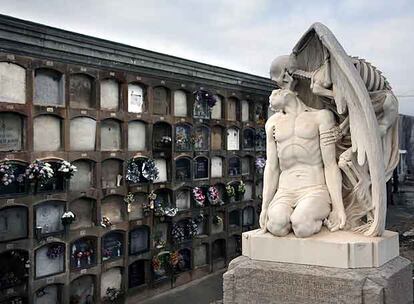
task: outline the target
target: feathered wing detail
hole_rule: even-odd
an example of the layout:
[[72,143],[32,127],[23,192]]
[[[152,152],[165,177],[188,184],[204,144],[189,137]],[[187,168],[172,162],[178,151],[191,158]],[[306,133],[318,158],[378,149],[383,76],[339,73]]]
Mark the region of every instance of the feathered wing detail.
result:
[[[295,69],[313,73],[320,71],[323,66],[329,66],[331,84],[327,81],[321,82],[320,86],[333,92],[331,98],[325,98],[323,94],[319,94],[313,89],[314,79],[309,80],[303,79],[298,81],[297,90],[303,101],[312,107],[321,108],[331,108],[336,113],[338,121],[345,136],[338,146],[343,146],[339,160],[340,166],[344,173],[343,187],[348,194],[343,197],[349,223],[348,227],[363,232],[369,236],[378,236],[382,234],[385,228],[386,204],[386,184],[382,143],[377,119],[368,90],[364,82],[352,61],[329,29],[320,23],[314,23],[300,40],[293,50],[292,58]],[[341,166],[341,161],[346,163],[346,166]],[[349,147],[349,137],[351,141]]]

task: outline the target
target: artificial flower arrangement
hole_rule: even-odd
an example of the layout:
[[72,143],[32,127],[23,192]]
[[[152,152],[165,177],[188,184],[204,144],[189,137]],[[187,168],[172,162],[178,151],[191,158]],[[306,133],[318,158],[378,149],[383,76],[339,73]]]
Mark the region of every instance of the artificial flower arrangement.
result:
[[172,273],[174,269],[178,262],[178,257],[177,252],[163,251],[153,256],[152,261],[152,267],[155,274],[159,277],[163,276],[168,273]]
[[204,134],[195,132],[191,135],[190,139],[190,143],[194,149],[201,149],[203,145],[203,135]]
[[9,163],[7,158],[5,161],[1,163],[0,164],[0,181],[3,186],[7,186],[9,185],[18,179],[19,178],[15,176],[15,167],[14,165]]
[[206,198],[206,196],[204,193],[202,188],[200,187],[194,187],[192,190],[192,192],[194,200],[198,206],[203,207],[204,207],[205,202]]
[[64,245],[55,243],[53,244],[48,245],[47,253],[46,254],[49,259],[55,259],[60,257],[64,254],[65,250],[65,249]]
[[165,247],[166,245],[166,241],[162,239],[162,232],[160,231],[155,231],[152,236],[153,240],[154,247],[157,249],[161,249]]
[[127,161],[127,168],[126,179],[128,182],[135,183],[152,182],[158,178],[159,172],[158,168],[157,168],[153,159],[144,159],[146,160],[133,158]]
[[187,135],[184,128],[182,131],[178,132],[176,132],[175,139],[175,143],[177,148],[183,150],[181,149],[186,149],[190,143],[190,139]]
[[180,243],[187,239],[190,239],[194,237],[198,234],[198,225],[196,220],[192,219],[186,219],[184,223],[174,223],[171,231],[171,235],[174,243]]
[[188,237],[191,238],[195,237],[198,233],[198,225],[196,221],[192,219],[188,219],[186,222],[186,224],[185,228],[187,232]]
[[160,143],[166,146],[169,146],[171,144],[172,140],[173,139],[169,136],[162,136],[160,140]]
[[112,287],[108,287],[106,290],[105,297],[103,298],[106,303],[114,303],[118,300],[123,296],[123,292],[120,289]]
[[81,248],[77,248],[76,244],[73,244],[72,249],[72,258],[76,260],[77,262],[76,267],[79,268],[81,267],[81,260],[82,258],[86,258],[87,260],[87,264],[90,265],[91,265],[91,257],[93,256],[94,252],[94,251],[90,242],[87,242],[86,245],[88,246],[82,246]]
[[132,202],[133,204],[135,200],[134,194],[130,192],[124,197],[124,201],[127,205],[127,212],[130,213],[131,211]]
[[264,147],[266,139],[266,133],[264,128],[261,128],[256,131],[255,139],[256,141],[256,146],[263,147]]
[[[115,257],[119,257],[121,256],[121,252],[122,244],[120,241],[116,241],[116,245],[114,247],[110,248],[105,248],[103,251],[103,261],[105,261],[111,258]],[[116,250],[115,252],[115,256],[113,253],[114,253],[114,249]]]
[[73,176],[76,171],[77,173],[77,167],[65,160],[64,160],[60,162],[60,166],[57,171],[61,173],[65,179],[69,179]]
[[216,216],[213,217],[212,221],[214,225],[219,225],[223,223],[223,222],[222,218],[216,215]]
[[144,161],[142,168],[142,176],[150,182],[152,182],[157,179],[159,175],[159,171],[155,164],[155,161],[152,159],[146,159],[148,160]]
[[104,216],[102,216],[102,218],[101,223],[100,223],[103,228],[108,228],[112,226],[112,223],[108,217]]
[[266,159],[264,157],[260,156],[256,158],[255,162],[255,166],[257,170],[260,174],[264,174],[263,173],[266,163]]
[[27,167],[25,173],[25,177],[29,180],[33,181],[36,183],[40,182],[42,184],[47,184],[54,175],[54,172],[50,164],[41,160],[36,159]]
[[165,216],[169,217],[173,217],[177,214],[178,210],[178,208],[173,207],[169,206],[161,199],[156,199],[154,205],[154,215],[161,218],[162,219],[164,219]]
[[235,189],[231,184],[227,184],[226,187],[226,194],[228,199],[230,200],[235,197],[236,194]]
[[186,237],[185,228],[184,226],[177,223],[174,223],[171,232],[171,236],[174,243],[180,243],[184,241]]
[[207,196],[210,204],[213,205],[217,205],[222,202],[221,201],[219,196],[219,192],[216,186],[210,186],[207,191]]
[[206,102],[209,107],[209,108],[213,108],[217,101],[217,97],[212,94],[206,90],[198,90],[194,92],[196,102],[203,103],[201,102]]
[[246,190],[245,185],[243,181],[240,181],[237,187],[237,193],[242,196],[242,194],[243,196]]
[[75,221],[76,217],[76,215],[71,211],[67,211],[62,214],[61,219],[62,225],[66,226],[71,224]]
[[153,209],[154,211],[155,201],[157,198],[157,194],[153,191],[151,191],[147,196],[148,201],[143,203],[143,211],[145,216],[148,216]]

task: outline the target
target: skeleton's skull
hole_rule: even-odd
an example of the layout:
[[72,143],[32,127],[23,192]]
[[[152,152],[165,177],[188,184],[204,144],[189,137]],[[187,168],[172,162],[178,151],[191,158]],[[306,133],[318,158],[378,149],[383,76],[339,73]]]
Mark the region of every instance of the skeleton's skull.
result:
[[270,76],[273,81],[275,81],[279,88],[281,88],[292,89],[293,79],[290,74],[290,73],[292,69],[292,61],[291,56],[287,55],[282,55],[273,60],[270,67]]

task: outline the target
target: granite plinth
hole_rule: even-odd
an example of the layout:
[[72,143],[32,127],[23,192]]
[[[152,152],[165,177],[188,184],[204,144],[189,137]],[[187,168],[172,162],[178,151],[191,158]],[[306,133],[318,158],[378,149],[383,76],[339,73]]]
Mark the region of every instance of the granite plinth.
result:
[[353,268],[378,267],[399,256],[399,246],[398,233],[390,231],[385,231],[381,237],[367,237],[363,235],[347,231],[330,232],[324,228],[319,233],[308,238],[297,238],[292,233],[284,237],[276,237],[269,233],[261,234],[259,230],[253,230],[242,234],[242,254],[252,259],[266,261],[291,263],[331,267],[344,268]]
[[317,266],[273,262],[253,260],[244,256],[240,256],[231,262],[227,271],[224,275],[224,304],[264,303],[285,304],[313,304],[317,303],[328,304],[363,304],[411,304],[413,300],[413,290],[411,262],[405,258],[397,257],[379,267],[351,269],[345,269]]

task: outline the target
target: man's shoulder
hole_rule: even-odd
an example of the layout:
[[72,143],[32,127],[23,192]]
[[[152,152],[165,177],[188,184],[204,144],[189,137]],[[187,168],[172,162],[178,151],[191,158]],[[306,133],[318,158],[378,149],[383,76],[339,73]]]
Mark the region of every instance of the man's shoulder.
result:
[[282,114],[278,112],[269,117],[267,121],[266,120],[265,128],[267,129],[273,127],[276,122],[281,118]]
[[330,110],[324,109],[319,109],[321,110],[316,110],[315,114],[317,115],[320,122],[323,123],[330,122],[334,121],[334,114]]

